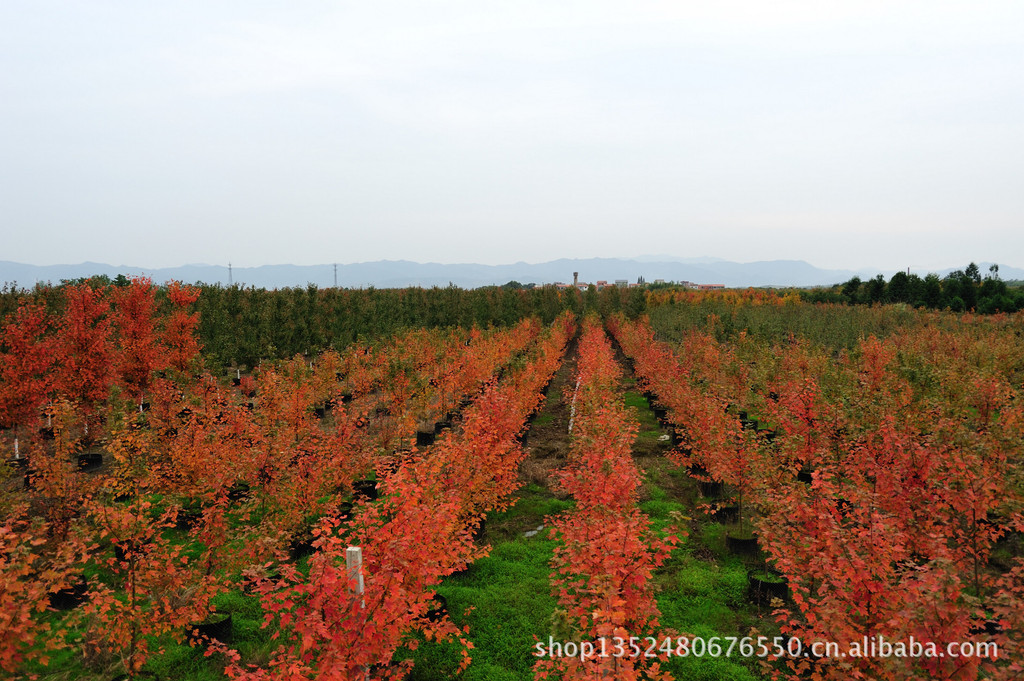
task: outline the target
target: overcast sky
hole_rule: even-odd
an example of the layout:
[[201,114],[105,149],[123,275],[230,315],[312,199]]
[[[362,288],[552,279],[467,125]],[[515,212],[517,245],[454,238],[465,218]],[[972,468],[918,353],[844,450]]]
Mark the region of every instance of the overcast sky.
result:
[[736,260],[799,259],[834,269],[961,266],[974,259],[1024,267],[1024,2],[856,1],[479,2],[369,1],[350,2],[1,0],[0,5],[0,260],[47,264],[93,261],[151,267],[198,263],[238,265],[344,263],[384,259],[495,263],[655,253]]

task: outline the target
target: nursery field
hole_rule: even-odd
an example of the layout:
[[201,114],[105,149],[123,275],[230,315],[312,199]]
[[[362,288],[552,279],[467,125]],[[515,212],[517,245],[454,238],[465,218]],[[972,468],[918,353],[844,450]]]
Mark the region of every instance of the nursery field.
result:
[[810,304],[793,295],[766,292],[610,291],[597,296],[555,289],[504,299],[500,325],[450,324],[437,306],[429,321],[375,322],[372,335],[350,319],[338,339],[323,325],[318,351],[279,359],[238,326],[236,343],[211,354],[202,344],[199,289],[134,280],[115,286],[78,283],[11,301],[0,331],[0,567],[0,677],[52,679],[923,679],[1016,679],[1024,675],[1024,316],[927,311],[904,305]]

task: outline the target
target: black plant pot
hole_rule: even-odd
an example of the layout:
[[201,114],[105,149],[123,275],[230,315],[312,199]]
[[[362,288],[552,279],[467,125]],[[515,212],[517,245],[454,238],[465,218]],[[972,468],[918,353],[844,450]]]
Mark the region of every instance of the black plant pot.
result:
[[654,415],[659,422],[659,423],[664,424],[667,422],[667,416],[668,412],[667,408],[661,405],[653,405],[653,411]]
[[247,499],[251,496],[251,489],[249,484],[239,481],[232,485],[232,487],[228,489],[227,494],[228,499],[232,501],[237,501]]
[[311,534],[303,533],[292,538],[289,545],[289,553],[293,560],[298,560],[302,557],[312,555],[315,551],[313,544],[314,539]]
[[322,420],[326,415],[326,410],[323,406],[319,406],[314,408],[314,414],[317,419]]
[[71,585],[56,592],[49,594],[49,601],[50,607],[56,610],[65,611],[76,608],[86,601],[88,597],[87,595],[88,585],[84,577],[80,576],[72,579]]
[[802,483],[811,484],[813,481],[813,476],[812,478],[813,470],[805,469],[798,472],[797,476],[797,480]]
[[356,497],[364,497],[370,501],[376,500],[378,497],[377,480],[358,480],[353,482],[352,486],[353,492]]
[[7,460],[7,464],[13,468],[23,470],[27,470],[29,461],[29,457],[21,457],[19,458],[12,458]]
[[728,505],[717,508],[711,515],[711,519],[720,523],[730,523],[737,522],[739,517],[739,508],[735,505]]
[[428,610],[425,616],[428,621],[433,622],[437,622],[444,618],[448,613],[447,606],[447,600],[443,595],[435,594],[432,600],[434,601],[435,607],[430,610]]
[[54,429],[51,427],[44,427],[39,429],[39,434],[42,440],[52,441],[55,438]]
[[435,436],[434,429],[427,426],[419,428],[416,432],[416,447],[429,447],[435,442]]
[[987,619],[983,621],[978,621],[973,625],[969,631],[969,635],[977,635],[986,634],[992,636],[1004,633],[1004,629],[998,620],[994,619]]
[[726,534],[726,547],[732,553],[737,555],[750,556],[756,555],[758,548],[758,543],[756,537],[736,537]]
[[345,521],[350,519],[353,506],[352,502],[345,501],[338,504],[338,514],[341,520]]
[[440,435],[443,431],[451,428],[452,424],[451,419],[447,419],[435,422],[434,427],[434,432],[435,436]]
[[93,472],[97,470],[102,466],[103,460],[103,455],[99,452],[89,452],[85,453],[81,453],[77,455],[77,462],[79,470],[86,472]]
[[737,413],[738,418],[742,421],[743,421],[747,420],[748,416],[748,412],[745,410],[739,410]]
[[236,387],[241,385],[241,381],[239,377],[234,377],[231,379],[232,385]]
[[175,526],[177,530],[187,531],[193,528],[201,522],[203,517],[203,510],[183,509],[178,511],[175,522]]
[[198,636],[190,636],[191,641],[200,644],[205,636],[223,643],[231,643],[233,635],[233,621],[231,612],[216,611],[210,614],[206,619],[201,622],[196,624],[193,628]]
[[350,392],[343,392],[341,395],[341,403],[346,404],[350,403],[353,399],[353,394]]
[[714,481],[705,482],[700,480],[699,484],[700,494],[705,497],[716,498],[720,496],[722,491],[722,486],[720,482]]
[[754,575],[750,575],[748,585],[748,598],[751,602],[766,605],[770,604],[771,600],[777,598],[785,601],[788,597],[788,586],[785,581],[776,581],[760,577]]

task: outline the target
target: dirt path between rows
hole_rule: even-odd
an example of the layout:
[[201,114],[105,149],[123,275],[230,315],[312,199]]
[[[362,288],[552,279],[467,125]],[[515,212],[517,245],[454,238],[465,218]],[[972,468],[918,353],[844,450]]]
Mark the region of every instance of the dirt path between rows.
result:
[[533,483],[553,492],[551,473],[565,466],[570,446],[568,428],[570,417],[570,398],[565,396],[567,391],[571,391],[577,364],[577,340],[573,339],[567,348],[562,363],[550,382],[544,403],[529,425],[526,447],[530,455],[521,465],[520,476],[523,483]]

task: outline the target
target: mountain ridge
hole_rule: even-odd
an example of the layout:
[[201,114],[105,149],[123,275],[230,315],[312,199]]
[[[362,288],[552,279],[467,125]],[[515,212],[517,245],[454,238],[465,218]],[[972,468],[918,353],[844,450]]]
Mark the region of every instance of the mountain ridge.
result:
[[[624,279],[634,283],[640,276],[649,283],[659,279],[739,287],[800,287],[829,286],[847,281],[855,275],[867,280],[881,273],[888,280],[896,270],[863,268],[859,270],[823,269],[801,260],[770,260],[742,263],[708,257],[682,258],[667,255],[632,258],[564,258],[533,264],[522,262],[501,265],[422,263],[405,260],[385,260],[337,265],[337,285],[350,288],[398,288],[414,286],[426,287],[455,285],[465,288],[499,285],[512,281],[528,284],[571,283],[573,272],[579,272],[579,281],[586,283]],[[52,283],[97,275],[149,276],[157,283],[175,280],[190,283],[223,284],[233,283],[264,288],[304,287],[311,284],[324,288],[334,286],[334,264],[304,265],[281,264],[230,268],[221,265],[193,264],[163,268],[151,268],[90,262],[39,266],[0,260],[0,282],[26,289],[38,282]],[[1024,279],[1024,269],[1001,265],[1000,274],[1004,279]],[[936,271],[941,277],[964,266]],[[986,274],[990,263],[979,263],[979,269]]]

